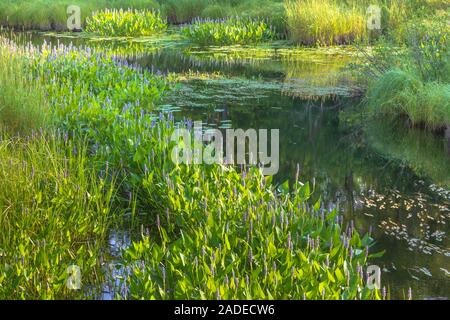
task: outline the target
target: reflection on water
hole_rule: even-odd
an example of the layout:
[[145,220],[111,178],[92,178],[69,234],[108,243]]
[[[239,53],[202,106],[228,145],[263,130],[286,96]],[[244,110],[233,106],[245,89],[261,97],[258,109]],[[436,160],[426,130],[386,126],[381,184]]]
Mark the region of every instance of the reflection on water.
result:
[[[169,93],[160,110],[172,112],[180,119],[187,117],[203,122],[205,127],[229,128],[280,129],[280,171],[274,179],[279,182],[294,178],[298,163],[301,170],[301,179],[315,183],[315,198],[319,197],[330,207],[338,206],[345,214],[347,221],[353,221],[362,232],[372,229],[378,250],[386,250],[385,256],[374,261],[383,269],[382,284],[390,289],[392,297],[404,297],[409,287],[413,289],[413,298],[450,298],[450,251],[449,247],[450,199],[450,127],[446,133],[446,138],[433,136],[422,131],[405,129],[401,125],[382,122],[365,124],[363,130],[348,127],[339,116],[340,110],[357,109],[361,101],[353,97],[357,83],[343,71],[343,67],[353,59],[350,53],[279,49],[253,50],[236,48],[204,50],[172,46],[164,49],[143,43],[127,44],[109,44],[110,51],[122,56],[132,53],[132,60],[147,68],[180,74],[181,86]],[[111,234],[112,256],[119,254],[116,250],[130,242],[126,235]],[[113,282],[105,291],[103,298],[112,298],[112,293],[118,284]],[[112,274],[120,278],[124,271],[118,267]],[[202,77],[185,76],[192,73],[206,75]],[[91,44],[102,47],[103,43]],[[36,41],[43,41],[39,36]]]

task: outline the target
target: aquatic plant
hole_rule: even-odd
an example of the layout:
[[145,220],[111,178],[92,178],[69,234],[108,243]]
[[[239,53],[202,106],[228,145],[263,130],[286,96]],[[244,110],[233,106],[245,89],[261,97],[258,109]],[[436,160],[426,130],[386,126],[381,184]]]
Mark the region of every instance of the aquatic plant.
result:
[[[87,291],[71,290],[65,285],[70,275],[67,270],[70,265],[78,265],[84,287],[99,285],[104,281],[104,275],[96,271],[101,270],[102,252],[108,231],[115,218],[120,216],[120,207],[113,205],[115,197],[115,183],[113,178],[108,180],[99,176],[90,166],[85,143],[72,141],[62,131],[50,133],[41,130],[25,136],[11,138],[3,133],[0,138],[0,254],[1,258],[0,271],[0,299],[41,299],[80,298],[87,297]],[[91,297],[98,293],[93,289]]]
[[139,299],[354,299],[378,298],[378,292],[365,288],[363,267],[368,259],[367,249],[371,242],[369,235],[362,237],[353,229],[345,229],[336,211],[325,213],[318,203],[309,208],[307,201],[311,194],[310,185],[296,182],[289,193],[287,182],[276,190],[269,179],[263,177],[258,169],[244,169],[239,173],[230,168],[218,166],[207,168],[197,166],[193,167],[177,167],[167,172],[164,179],[167,183],[161,184],[153,171],[144,182],[148,194],[162,194],[163,206],[149,235],[156,234],[157,242],[145,235],[141,241],[135,243],[125,252],[125,264],[130,271],[124,280],[130,291],[123,297]]
[[189,25],[183,28],[182,31],[185,37],[194,42],[200,45],[217,45],[252,44],[272,40],[275,36],[275,32],[271,26],[265,21],[246,18],[233,17],[235,18],[221,19],[196,19]]
[[[167,88],[167,79],[110,57],[70,47],[44,45],[41,49],[9,46],[10,53],[24,60],[23,79],[39,81],[48,95],[49,107],[60,133],[46,145],[45,133],[28,138],[32,141],[23,148],[6,140],[0,144],[0,190],[10,190],[0,193],[2,227],[8,264],[0,267],[1,295],[17,298],[35,298],[75,297],[64,287],[67,265],[78,264],[88,285],[95,285],[108,275],[100,268],[102,244],[106,241],[108,231],[125,210],[130,213],[133,229],[137,233],[142,223],[141,234],[123,254],[119,261],[125,268],[122,290],[116,292],[118,298],[238,298],[375,299],[380,297],[378,291],[365,288],[364,269],[371,255],[368,251],[373,242],[369,235],[361,236],[351,223],[346,227],[337,211],[326,212],[318,202],[310,203],[311,187],[298,181],[275,185],[256,168],[215,165],[177,165],[169,158],[174,145],[170,138],[176,126],[192,129],[192,121],[186,119],[177,124],[171,115],[154,115],[151,108]],[[13,233],[20,238],[11,237],[13,224],[21,226],[24,233]],[[23,192],[23,184],[31,174],[32,179],[25,189],[24,202],[18,198]],[[24,166],[20,171],[10,166]],[[10,250],[17,245],[20,251]]]
[[159,11],[151,10],[134,10],[130,9],[126,10],[107,9],[93,13],[91,17],[87,18],[85,31],[92,32],[104,36],[149,36],[167,30],[167,22],[161,15]]

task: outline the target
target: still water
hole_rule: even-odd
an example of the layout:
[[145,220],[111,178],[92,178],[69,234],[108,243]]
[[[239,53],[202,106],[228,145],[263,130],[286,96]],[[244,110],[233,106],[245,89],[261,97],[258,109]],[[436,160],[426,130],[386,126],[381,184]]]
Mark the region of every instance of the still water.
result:
[[[59,40],[80,45],[101,46],[146,68],[163,73],[176,73],[181,82],[164,100],[159,110],[172,113],[179,119],[188,118],[202,122],[205,128],[280,129],[280,170],[274,179],[279,182],[294,178],[298,163],[301,179],[315,186],[315,195],[331,208],[337,208],[364,233],[372,228],[377,251],[385,250],[384,256],[374,261],[382,270],[382,285],[389,289],[392,298],[404,298],[411,287],[415,299],[450,299],[450,249],[449,245],[450,203],[450,139],[444,135],[439,136],[407,128],[401,123],[367,120],[362,111],[362,100],[356,97],[358,90],[357,81],[347,74],[345,67],[354,60],[354,50],[290,50],[286,48],[260,49],[221,48],[199,49],[174,45],[169,42],[143,43],[98,43],[71,39]],[[126,243],[127,234],[113,233],[110,242],[114,252],[118,243]],[[41,44],[44,37],[35,35],[33,41]],[[56,42],[51,36],[46,40]]]

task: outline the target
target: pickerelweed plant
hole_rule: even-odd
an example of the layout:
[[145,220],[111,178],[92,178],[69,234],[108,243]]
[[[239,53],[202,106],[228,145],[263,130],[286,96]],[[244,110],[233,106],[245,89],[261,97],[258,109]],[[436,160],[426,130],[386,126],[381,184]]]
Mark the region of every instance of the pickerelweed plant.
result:
[[136,10],[130,9],[126,10],[120,9],[107,9],[96,12],[90,17],[86,19],[86,31],[98,34],[104,36],[126,36],[130,37],[145,36],[150,36],[165,31],[167,28],[167,23],[166,19],[162,17],[159,11],[153,10]]
[[[49,108],[62,135],[63,148],[55,157],[35,152],[18,154],[12,165],[17,166],[26,157],[33,157],[27,162],[34,165],[38,179],[33,183],[28,199],[15,211],[15,217],[31,219],[28,226],[41,225],[65,231],[48,249],[37,250],[37,245],[28,240],[20,252],[24,258],[17,277],[11,277],[11,261],[21,261],[21,256],[8,258],[8,265],[0,265],[1,294],[19,298],[36,297],[72,297],[64,289],[63,265],[74,262],[82,268],[85,289],[95,285],[104,271],[98,267],[101,257],[98,248],[73,244],[69,247],[60,245],[64,239],[89,239],[97,246],[104,243],[111,225],[123,210],[130,212],[137,237],[123,253],[118,263],[124,270],[121,287],[116,293],[116,298],[151,299],[185,298],[196,299],[286,298],[297,299],[380,299],[379,291],[366,288],[366,269],[373,241],[369,234],[361,237],[352,222],[345,225],[337,210],[329,212],[323,209],[319,202],[311,203],[312,189],[297,180],[291,185],[287,182],[277,187],[256,168],[215,165],[178,165],[172,162],[170,156],[175,144],[170,138],[176,126],[192,130],[192,121],[175,122],[172,116],[152,113],[152,108],[168,87],[167,79],[110,57],[90,51],[66,47],[19,48],[4,42],[3,50],[10,50],[11,55],[24,61],[23,78],[40,82],[48,96]],[[0,187],[18,193],[20,189],[14,181],[25,181],[33,167],[27,166],[22,176],[11,178],[11,174],[19,175],[22,171],[7,169],[0,171],[6,178],[1,180]],[[0,198],[2,226],[11,232],[13,224],[8,212],[11,202],[8,192],[2,192]],[[13,144],[0,145],[0,168],[9,168],[6,156]],[[67,179],[75,179],[65,183],[65,168],[60,160],[66,152],[74,171]],[[40,215],[26,215],[34,202],[46,204]],[[15,243],[6,235],[0,248],[7,250]],[[29,263],[26,257],[35,254],[44,256]],[[77,211],[70,215],[63,215],[67,208]],[[73,225],[80,226],[78,233],[69,228]],[[73,194],[73,201],[67,201],[66,193]],[[82,157],[82,161],[70,161],[71,157]],[[101,180],[91,179],[91,172]],[[115,204],[116,211],[111,211],[111,203]],[[62,268],[50,268],[54,263]]]
[[240,45],[252,44],[270,41],[275,38],[276,34],[269,22],[266,20],[247,18],[233,17],[232,18],[222,19],[204,19],[198,18],[192,21],[190,25],[185,26],[182,30],[184,35],[190,40],[195,43],[203,46],[210,45],[231,45],[242,44]]

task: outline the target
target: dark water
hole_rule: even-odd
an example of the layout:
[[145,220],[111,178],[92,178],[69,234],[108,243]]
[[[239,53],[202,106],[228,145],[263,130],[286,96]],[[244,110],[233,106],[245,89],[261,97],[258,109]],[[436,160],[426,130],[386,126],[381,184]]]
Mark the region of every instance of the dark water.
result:
[[[349,54],[308,51],[292,54],[282,50],[271,50],[262,52],[247,52],[243,50],[189,50],[185,47],[134,44],[126,44],[120,54],[124,56],[131,51],[133,61],[156,71],[177,73],[182,80],[180,86],[164,100],[160,110],[173,113],[180,119],[185,117],[204,122],[204,127],[255,129],[280,129],[280,170],[274,179],[280,182],[294,177],[298,163],[301,179],[315,184],[315,196],[320,198],[330,207],[338,207],[345,215],[348,221],[354,220],[357,227],[363,232],[372,227],[377,250],[386,250],[384,256],[374,261],[382,270],[382,285],[389,289],[392,298],[403,298],[411,287],[414,299],[450,299],[450,250],[449,246],[450,202],[450,144],[445,135],[440,137],[422,131],[405,128],[403,124],[384,121],[367,120],[361,112],[361,99],[350,97],[357,84],[341,69],[353,59]],[[114,50],[122,45],[113,45]],[[36,41],[43,41],[39,36]]]

